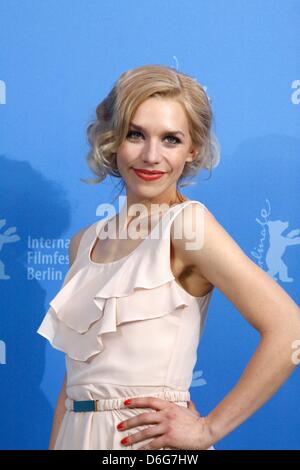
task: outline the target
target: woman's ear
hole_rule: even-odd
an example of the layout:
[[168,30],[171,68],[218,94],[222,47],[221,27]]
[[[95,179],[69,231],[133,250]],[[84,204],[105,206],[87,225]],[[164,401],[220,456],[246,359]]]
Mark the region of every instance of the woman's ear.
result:
[[195,147],[192,147],[189,152],[188,156],[185,161],[187,162],[191,162],[195,160],[199,152],[199,149]]

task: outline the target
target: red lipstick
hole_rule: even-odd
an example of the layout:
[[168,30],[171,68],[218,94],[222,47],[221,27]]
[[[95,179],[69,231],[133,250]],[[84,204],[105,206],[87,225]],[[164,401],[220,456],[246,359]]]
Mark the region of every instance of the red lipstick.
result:
[[146,181],[150,181],[158,179],[164,175],[164,172],[156,171],[145,170],[139,169],[135,169],[135,168],[133,169],[136,175]]

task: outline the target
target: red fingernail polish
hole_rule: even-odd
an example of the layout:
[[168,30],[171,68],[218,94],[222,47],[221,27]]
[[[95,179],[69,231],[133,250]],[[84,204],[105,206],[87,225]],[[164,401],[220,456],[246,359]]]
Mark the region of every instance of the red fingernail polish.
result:
[[128,443],[128,438],[125,438],[121,440],[121,444],[125,444],[124,445]]
[[130,405],[131,404],[131,400],[129,399],[128,399],[124,401],[125,406],[126,405]]
[[117,426],[118,429],[122,429],[123,428],[123,424],[121,423],[120,422]]

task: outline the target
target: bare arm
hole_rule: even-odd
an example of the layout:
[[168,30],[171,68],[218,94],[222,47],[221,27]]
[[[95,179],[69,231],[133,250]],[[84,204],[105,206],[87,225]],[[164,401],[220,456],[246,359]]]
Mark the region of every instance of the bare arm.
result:
[[[200,276],[215,286],[234,304],[241,314],[260,334],[260,342],[251,359],[248,363],[240,379],[234,387],[225,397],[206,417],[211,432],[213,444],[227,435],[249,417],[271,397],[287,379],[295,368],[299,361],[295,361],[295,349],[300,339],[300,309],[288,294],[263,270],[247,257],[237,244],[217,221],[206,207],[202,216],[198,206],[193,208],[204,223],[204,234],[202,247],[197,250],[185,250],[190,263]],[[178,250],[184,250],[184,240],[175,241]],[[185,209],[190,210],[190,224],[196,215],[189,206]]]
[[[65,374],[63,385],[60,392],[58,398],[54,415],[49,445],[49,450],[54,450],[55,442],[66,410],[65,407],[65,401],[67,397],[66,391],[67,377]],[[71,240],[69,248],[70,268],[73,263],[76,257],[76,256],[81,238],[85,231],[88,227],[82,229],[76,234],[74,236]]]

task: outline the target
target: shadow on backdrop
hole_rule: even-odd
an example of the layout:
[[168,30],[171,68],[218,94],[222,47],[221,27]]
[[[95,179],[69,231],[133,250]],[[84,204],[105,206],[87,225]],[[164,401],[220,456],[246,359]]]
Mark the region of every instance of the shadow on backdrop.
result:
[[27,269],[28,237],[53,239],[61,237],[70,224],[70,209],[65,192],[56,182],[50,181],[27,162],[11,160],[2,155],[0,159],[1,174],[0,179],[0,295],[1,327],[0,339],[6,350],[2,349],[2,360],[0,365],[1,397],[1,449],[47,449],[53,414],[53,408],[40,388],[45,366],[45,355],[46,341],[36,333],[38,327],[46,311],[45,299],[46,293],[38,280],[27,280]]

